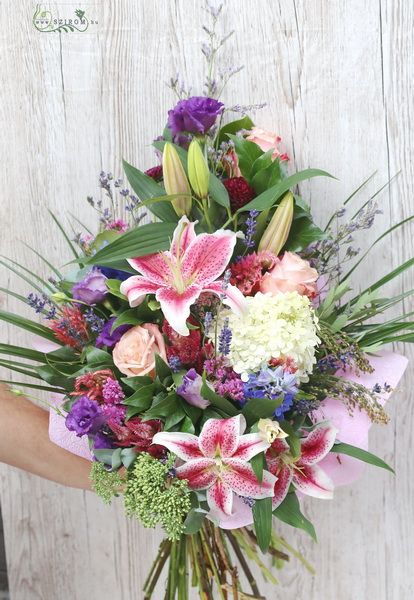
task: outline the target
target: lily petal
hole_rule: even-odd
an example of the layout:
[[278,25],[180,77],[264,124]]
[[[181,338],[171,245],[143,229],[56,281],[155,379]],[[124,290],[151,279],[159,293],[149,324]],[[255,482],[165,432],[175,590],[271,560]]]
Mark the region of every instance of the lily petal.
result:
[[333,446],[335,441],[338,430],[331,425],[322,424],[309,433],[306,439],[302,440],[301,445],[301,457],[298,464],[303,465],[313,465],[321,460],[326,456]]
[[[226,289],[224,294],[223,303],[226,305],[237,314],[241,315],[246,312],[248,307],[247,302],[245,297],[239,289],[233,285],[229,284]],[[211,292],[223,297],[223,289],[221,281],[217,281],[209,284],[203,287],[203,291],[207,292]]]
[[156,294],[156,299],[160,302],[162,311],[165,317],[173,329],[182,336],[189,336],[189,331],[186,322],[190,314],[190,307],[197,299],[201,292],[201,288],[196,285],[189,285],[182,294],[178,292],[173,288],[169,287],[159,288]]
[[227,515],[220,511],[211,509],[209,513],[206,515],[208,519],[218,526],[223,529],[235,529],[247,526],[253,524],[253,517],[252,508],[241,498],[233,494],[233,502],[232,513],[231,515]]
[[232,515],[233,497],[233,493],[231,487],[221,480],[217,479],[215,483],[207,490],[207,501],[209,506],[214,512],[217,511],[226,515]]
[[153,438],[152,443],[163,446],[175,454],[184,461],[188,461],[200,458],[204,458],[200,450],[197,436],[188,433],[172,432],[158,432]]
[[231,457],[237,450],[239,441],[239,437],[246,426],[246,421],[242,415],[238,415],[234,417],[226,419],[208,419],[204,425],[199,438],[199,446],[204,455],[212,458],[216,456],[227,457]]
[[177,476],[181,479],[187,480],[190,488],[194,490],[199,490],[208,488],[217,480],[217,473],[214,468],[216,463],[213,459],[205,458],[190,460],[190,461],[181,466],[176,469]]
[[310,496],[322,499],[331,499],[333,495],[334,486],[332,481],[321,468],[316,465],[304,466],[299,469],[294,469],[293,480],[294,486],[303,493]]
[[241,460],[248,461],[253,457],[262,452],[267,450],[270,445],[267,441],[263,439],[261,435],[257,433],[251,433],[239,437],[239,443],[236,452],[232,456],[232,458],[237,458]]
[[293,473],[291,467],[281,462],[276,471],[273,470],[270,465],[268,465],[272,473],[276,475],[277,479],[274,488],[274,494],[272,504],[274,510],[277,507],[282,503],[286,496],[289,490],[290,485],[292,481]]
[[142,302],[147,294],[155,294],[159,288],[159,285],[141,276],[132,276],[121,283],[120,289],[121,293],[127,296],[131,307],[136,307]]
[[188,247],[194,240],[196,237],[195,230],[195,226],[198,222],[190,222],[186,216],[183,216],[179,221],[177,226],[174,232],[170,251],[172,255],[177,257],[181,257],[184,253]]
[[250,498],[259,499],[273,496],[273,492],[276,481],[276,477],[264,469],[262,482],[259,482],[250,464],[237,459],[229,458],[222,460],[227,468],[221,475],[223,480],[233,491],[242,496]]
[[206,286],[217,279],[223,272],[227,266],[231,258],[236,242],[236,234],[228,230],[220,230],[213,234],[202,234],[197,236],[188,247],[184,255],[182,262],[182,271],[185,280],[195,276],[194,282],[202,287]]
[[161,253],[155,253],[136,258],[128,259],[128,263],[143,276],[148,280],[161,286],[165,286],[172,277],[171,270],[166,259],[168,256],[169,260],[174,260],[174,258],[167,255],[170,253],[163,252]]

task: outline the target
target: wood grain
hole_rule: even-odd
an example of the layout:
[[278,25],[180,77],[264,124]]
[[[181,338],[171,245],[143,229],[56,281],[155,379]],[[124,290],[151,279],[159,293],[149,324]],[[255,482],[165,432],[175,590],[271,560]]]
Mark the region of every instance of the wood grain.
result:
[[[31,21],[35,5],[28,1],[3,0],[0,15],[0,157],[5,177],[0,211],[2,219],[1,252],[46,275],[42,263],[21,244],[22,239],[61,264],[70,258],[46,211],[49,206],[64,222],[69,211],[91,227],[95,218],[84,199],[88,193],[98,195],[96,176],[102,168],[120,174],[121,157],[145,168],[154,164],[150,141],[161,131],[174,96],[164,83],[178,71],[197,93],[202,83],[201,27],[206,17],[200,0],[103,0],[86,8],[100,23],[83,34],[45,34],[34,30]],[[226,64],[245,64],[245,69],[228,85],[223,98],[228,105],[269,102],[255,118],[262,126],[279,132],[292,159],[292,168],[321,167],[336,175],[340,180],[315,179],[302,187],[302,194],[311,200],[313,211],[323,225],[329,211],[377,169],[377,174],[367,191],[373,192],[401,169],[398,179],[378,197],[384,214],[359,244],[364,248],[391,223],[412,213],[414,99],[412,95],[414,4],[400,0],[330,0],[225,0],[224,28],[236,30],[223,59]],[[306,510],[318,529],[319,545],[287,527],[280,528],[290,541],[302,551],[318,571],[314,578],[294,560],[280,575],[279,589],[265,588],[270,598],[325,600],[411,600],[414,596],[412,561],[414,532],[414,493],[411,461],[413,450],[413,367],[390,405],[391,425],[372,431],[372,449],[396,466],[397,478],[371,468],[354,487],[339,489],[333,502],[307,501]],[[107,508],[91,494],[68,490],[4,466],[0,468],[2,505],[12,600],[85,600],[93,596],[105,600],[140,600],[141,587],[159,538],[124,517],[119,503]],[[364,287],[413,254],[413,231],[408,228],[388,238],[360,268],[355,288]],[[1,338],[16,344],[28,344],[24,334],[1,324]],[[1,282],[26,295],[27,285],[3,271]],[[412,272],[390,287],[390,293],[414,287]],[[10,310],[30,311],[3,296],[0,305]],[[400,348],[414,360],[411,348]]]

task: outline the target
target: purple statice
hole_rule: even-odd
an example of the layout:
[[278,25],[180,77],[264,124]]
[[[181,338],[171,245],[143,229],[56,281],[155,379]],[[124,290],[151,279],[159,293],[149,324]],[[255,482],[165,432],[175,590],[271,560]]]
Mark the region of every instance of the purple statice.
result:
[[259,215],[259,211],[255,210],[251,210],[247,219],[246,220],[246,228],[245,237],[243,242],[247,249],[254,248],[255,244],[254,239],[253,239],[255,235],[257,226],[257,216]]
[[102,330],[97,338],[95,343],[96,347],[101,348],[105,346],[109,349],[113,349],[117,342],[119,341],[123,334],[131,328],[131,325],[124,324],[117,327],[112,332],[112,327],[117,317],[113,317],[107,321]]
[[184,398],[188,404],[204,409],[211,403],[202,397],[201,392],[203,381],[202,377],[198,374],[194,368],[191,368],[183,377],[181,385],[177,387],[177,394]]
[[244,383],[244,396],[245,400],[252,398],[268,398],[272,399],[283,398],[281,405],[275,411],[275,417],[280,418],[292,407],[294,398],[298,391],[296,375],[285,371],[281,365],[275,368],[265,366],[260,370],[259,374],[250,374],[247,382]]
[[175,355],[173,355],[168,359],[168,363],[173,373],[176,373],[180,371],[182,367],[182,365],[181,361],[179,357]]
[[117,380],[110,377],[105,380],[102,390],[102,394],[105,404],[117,404],[122,403],[125,397],[125,393],[123,391],[121,386]]
[[114,422],[120,424],[124,422],[126,415],[127,407],[123,405],[117,404],[105,404],[101,407],[104,415],[107,421]]
[[49,320],[55,318],[56,314],[56,308],[50,298],[45,294],[41,296],[36,295],[38,294],[30,293],[27,298],[28,303],[38,314],[41,313]]
[[229,320],[227,317],[224,321],[224,323],[219,335],[219,342],[218,347],[219,351],[223,356],[227,356],[230,352],[231,343],[232,337],[232,332],[229,326]]
[[228,363],[227,359],[223,356],[218,356],[214,358],[207,359],[204,363],[204,369],[210,380],[216,392],[223,397],[227,397],[235,401],[242,402],[244,399],[244,384],[240,377]]
[[105,298],[108,292],[106,284],[107,277],[97,268],[93,267],[84,278],[72,287],[72,294],[74,299],[78,300],[90,305],[102,302]]
[[67,416],[65,421],[67,429],[75,432],[78,437],[82,437],[84,435],[92,435],[96,434],[105,422],[105,418],[99,405],[96,401],[92,400],[87,396],[81,396],[76,400]]
[[102,330],[105,324],[105,320],[97,315],[94,311],[93,308],[89,308],[89,309],[85,311],[83,316],[91,331],[93,333],[99,334]]
[[224,108],[224,104],[212,98],[201,96],[195,96],[179,101],[175,107],[168,112],[168,126],[174,137],[182,133],[190,133],[198,135],[205,135],[215,123],[217,118],[222,112]]

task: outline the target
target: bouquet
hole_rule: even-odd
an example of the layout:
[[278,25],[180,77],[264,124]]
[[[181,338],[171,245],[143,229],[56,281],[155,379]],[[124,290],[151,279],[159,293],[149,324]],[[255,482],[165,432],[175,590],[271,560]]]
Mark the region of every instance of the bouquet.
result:
[[[359,257],[351,242],[356,235],[369,229],[379,211],[374,195],[348,215],[348,204],[356,201],[356,192],[344,202],[344,207],[330,216],[325,229],[314,223],[308,202],[296,190],[300,181],[330,174],[313,168],[295,173],[277,135],[256,127],[243,107],[226,108],[217,98],[234,71],[214,76],[214,61],[223,41],[217,37],[215,27],[221,9],[209,8],[213,23],[203,50],[209,67],[205,95],[190,96],[177,79],[170,82],[180,99],[168,113],[167,126],[153,144],[160,163],[144,172],[124,161],[127,184],[103,171],[100,176],[101,197],[87,200],[99,217],[99,231],[82,231],[73,241],[53,214],[53,218],[74,257],[63,273],[44,258],[52,276],[46,281],[14,262],[3,263],[32,286],[27,298],[3,289],[32,307],[44,322],[1,311],[0,317],[44,340],[33,349],[1,344],[0,352],[14,358],[0,361],[1,365],[39,381],[20,385],[49,392],[55,421],[79,444],[77,450],[92,459],[91,477],[95,491],[107,502],[122,495],[126,513],[148,527],[162,526],[166,534],[144,587],[144,599],[149,600],[165,567],[167,574],[165,600],[188,599],[190,585],[197,587],[201,598],[262,598],[250,565],[257,565],[267,581],[277,583],[274,573],[292,554],[310,566],[273,527],[278,519],[316,538],[314,527],[302,512],[300,501],[304,495],[326,500],[332,498],[335,486],[355,480],[362,462],[393,470],[366,449],[370,423],[387,424],[384,403],[406,368],[405,358],[381,350],[387,343],[414,341],[409,314],[387,319],[385,313],[411,293],[386,298],[381,288],[414,264],[413,258],[362,291],[352,292],[352,274],[369,252]],[[244,575],[250,590],[243,592],[239,572]],[[273,567],[262,556],[268,552]],[[13,392],[22,393],[13,380]],[[400,225],[391,226],[381,239]]]

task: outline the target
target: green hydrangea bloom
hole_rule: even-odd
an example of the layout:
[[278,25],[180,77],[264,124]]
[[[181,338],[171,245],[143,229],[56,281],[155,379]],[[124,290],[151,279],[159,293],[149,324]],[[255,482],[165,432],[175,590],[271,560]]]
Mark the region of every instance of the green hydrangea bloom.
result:
[[110,504],[113,497],[118,495],[122,486],[126,484],[126,479],[121,476],[118,471],[108,471],[102,462],[94,462],[91,469],[90,477],[94,491],[97,493],[106,504]]
[[169,539],[173,541],[178,540],[184,531],[183,521],[191,508],[190,495],[190,490],[186,481],[170,476],[175,457],[171,454],[165,464],[145,453],[140,453],[135,461],[133,469],[129,472],[127,486],[124,497],[126,511],[129,516],[136,516],[145,527],[152,528],[159,524],[164,528]]

